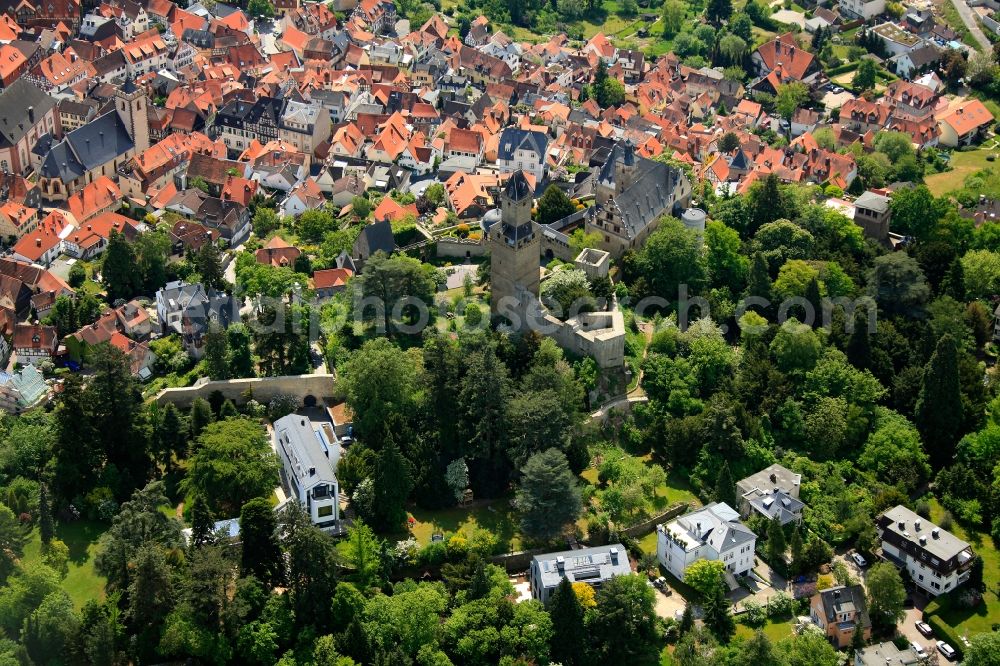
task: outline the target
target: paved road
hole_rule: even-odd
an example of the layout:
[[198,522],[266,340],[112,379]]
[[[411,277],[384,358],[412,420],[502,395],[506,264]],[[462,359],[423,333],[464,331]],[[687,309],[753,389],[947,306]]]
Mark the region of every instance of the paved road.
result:
[[984,51],[991,51],[992,45],[985,35],[980,27],[977,17],[973,10],[969,6],[965,0],[950,0],[958,12],[963,22]]

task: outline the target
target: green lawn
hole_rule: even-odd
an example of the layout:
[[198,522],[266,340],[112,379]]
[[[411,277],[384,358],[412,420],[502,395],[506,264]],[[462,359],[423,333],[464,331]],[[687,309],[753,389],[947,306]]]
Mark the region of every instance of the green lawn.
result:
[[[951,607],[943,609],[940,615],[941,619],[955,629],[960,636],[967,636],[992,631],[992,625],[1000,620],[1000,598],[997,593],[1000,589],[1000,555],[991,537],[987,534],[974,533],[967,530],[956,522],[950,531],[960,538],[970,543],[975,551],[984,561],[985,602],[974,609]],[[939,523],[945,511],[936,500],[931,500],[931,522]]]
[[[783,620],[777,620],[769,619],[765,625],[759,629],[774,643],[793,635],[795,620],[790,618]],[[737,623],[736,628],[736,637],[748,639],[753,637],[758,629],[750,627],[741,623]]]
[[951,155],[950,164],[952,168],[948,171],[927,176],[924,181],[933,195],[939,196],[961,188],[966,178],[977,171],[999,164],[985,160],[988,155],[996,155],[1000,151],[980,149],[972,151],[953,151]]
[[432,533],[463,533],[468,536],[477,528],[486,529],[498,537],[505,550],[514,551],[521,548],[521,539],[517,532],[516,517],[507,499],[497,499],[487,506],[477,506],[470,508],[457,507],[439,510],[412,509],[408,515],[416,521],[410,525],[410,534],[422,545],[430,544]]
[[[97,541],[106,528],[103,524],[86,521],[80,521],[58,526],[56,530],[57,537],[65,543],[69,550],[69,572],[62,586],[68,593],[76,606],[81,607],[90,599],[101,600],[104,596],[105,579],[94,570],[94,561],[97,551]],[[37,530],[33,530],[29,541],[25,548],[24,561],[30,563],[41,561],[41,540]]]

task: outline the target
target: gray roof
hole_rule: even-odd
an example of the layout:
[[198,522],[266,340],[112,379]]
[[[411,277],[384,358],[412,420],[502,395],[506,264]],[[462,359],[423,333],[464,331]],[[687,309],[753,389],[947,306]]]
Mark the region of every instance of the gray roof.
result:
[[[901,505],[897,506],[884,512],[879,522],[883,530],[890,531],[943,561],[948,561],[970,548],[970,544],[960,539],[951,533],[922,518],[916,513]],[[919,543],[922,536],[925,542]],[[938,536],[933,536],[936,529]]]
[[856,654],[856,662],[862,666],[911,666],[919,663],[920,659],[910,646],[902,651],[891,642],[884,642],[860,648]]
[[711,503],[702,508],[684,515],[669,524],[668,530],[674,533],[680,531],[690,547],[685,549],[689,551],[703,544],[709,544],[719,553],[755,539],[757,535],[739,521],[739,514],[725,503]]
[[864,589],[858,584],[850,586],[838,586],[817,592],[820,596],[826,620],[828,624],[837,622],[838,613],[848,613],[853,612],[857,613],[855,624],[862,627],[870,627],[871,623],[868,615]]
[[513,173],[508,179],[504,189],[504,195],[512,201],[519,201],[533,194],[532,189],[524,176],[523,171],[519,170]]
[[855,206],[873,210],[882,213],[888,211],[890,204],[888,198],[882,195],[870,191],[866,191],[856,199]]
[[646,227],[665,213],[670,213],[674,203],[673,196],[676,187],[682,175],[681,171],[664,163],[634,156],[626,149],[619,150],[619,143],[613,150],[601,170],[599,178],[601,182],[613,182],[614,159],[622,159],[627,166],[634,159],[637,173],[633,182],[623,190],[614,196],[609,205],[619,211],[626,237],[636,238]]
[[55,106],[56,100],[23,79],[17,79],[0,94],[0,146],[13,146],[26,135],[33,125],[27,121],[28,109],[32,108],[36,121],[42,117]]
[[166,304],[168,312],[178,312],[182,314],[181,321],[174,324],[175,333],[183,333],[184,324],[194,326],[196,330],[207,331],[209,321],[218,321],[223,328],[227,328],[230,322],[238,320],[238,313],[234,313],[233,300],[228,294],[210,289],[206,291],[205,287],[199,283],[190,284],[179,281],[175,281],[167,284],[156,293],[157,301]]
[[525,130],[513,127],[508,127],[503,130],[498,147],[498,160],[509,161],[515,159],[514,154],[517,149],[531,150],[537,154],[539,163],[543,164],[549,139],[543,132]]
[[315,428],[308,417],[292,413],[275,421],[273,427],[278,444],[291,462],[292,469],[287,471],[294,474],[302,488],[307,489],[320,483],[336,484],[335,469],[340,457],[340,447],[331,428],[328,435],[322,428]]
[[737,482],[738,493],[743,496],[756,490],[760,490],[760,495],[768,494],[777,489],[783,491],[792,498],[797,498],[799,494],[799,489],[801,482],[801,475],[790,470],[779,464],[773,464],[760,471]]
[[354,256],[359,257],[364,253],[360,251],[364,247],[368,248],[364,258],[368,258],[378,250],[390,254],[395,251],[395,242],[389,220],[378,221],[366,226],[354,244]]
[[70,181],[134,149],[134,143],[117,111],[110,111],[85,125],[71,132],[60,142],[54,145],[42,163],[41,170],[42,176],[50,178],[60,178],[64,181]]
[[750,499],[750,505],[759,513],[770,519],[777,517],[781,525],[785,525],[799,518],[805,504],[798,499],[791,497],[783,491],[779,491],[767,494],[758,495]]
[[[531,568],[539,574],[537,579],[543,588],[551,589],[557,586],[564,576],[571,582],[585,582],[589,583],[604,582],[615,576],[628,575],[632,573],[626,549],[620,544],[608,544],[610,545],[536,555],[533,559]],[[562,559],[562,570],[558,567]]]

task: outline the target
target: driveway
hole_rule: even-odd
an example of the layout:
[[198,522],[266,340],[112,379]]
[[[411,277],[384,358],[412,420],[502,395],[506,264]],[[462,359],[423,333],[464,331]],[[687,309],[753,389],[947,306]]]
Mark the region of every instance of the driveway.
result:
[[655,611],[658,616],[665,619],[678,619],[683,613],[686,606],[686,601],[678,592],[674,591],[672,595],[668,596],[664,595],[660,590],[655,589],[656,600]]
[[[922,610],[915,607],[905,609],[905,615],[902,621],[897,625],[897,629],[908,641],[917,643],[929,654],[936,654],[936,644],[935,639],[924,637],[916,628],[914,623],[922,619]],[[922,605],[922,601],[917,603]]]
[[788,585],[786,580],[774,571],[764,562],[760,558],[755,558],[755,565],[753,571],[753,575],[749,576],[751,590],[749,591],[744,587],[739,587],[728,596],[735,604],[734,610],[738,609],[740,604],[744,604],[749,600],[761,605],[766,605],[772,597],[781,592],[787,592]]
[[782,9],[770,15],[772,20],[790,25],[798,25],[799,27],[804,29],[806,20],[803,13],[785,9]]
[[992,48],[991,43],[981,29],[976,15],[972,9],[965,0],[950,0],[958,12],[963,22],[977,42],[979,43],[983,51],[990,52]]

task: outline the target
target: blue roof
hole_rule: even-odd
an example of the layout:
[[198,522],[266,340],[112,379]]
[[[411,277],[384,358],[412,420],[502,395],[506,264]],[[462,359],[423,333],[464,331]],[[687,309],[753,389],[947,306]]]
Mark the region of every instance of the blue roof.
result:
[[532,150],[538,155],[538,162],[543,164],[549,137],[541,132],[521,129],[514,127],[507,127],[502,133],[498,150],[498,159],[508,161],[515,159],[514,152],[519,149]]

